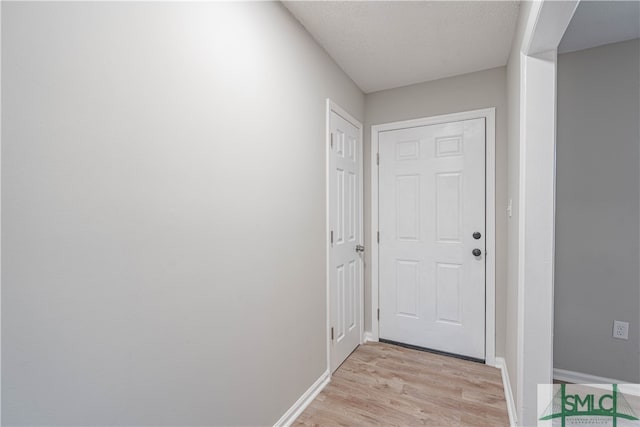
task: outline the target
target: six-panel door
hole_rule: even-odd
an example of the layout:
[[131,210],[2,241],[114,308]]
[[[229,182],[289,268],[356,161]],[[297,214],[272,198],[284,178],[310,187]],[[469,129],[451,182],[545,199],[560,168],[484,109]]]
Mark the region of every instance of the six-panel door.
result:
[[[380,338],[481,359],[485,357],[485,125],[484,118],[457,122],[382,132],[379,141],[379,210]],[[480,256],[473,255],[473,249],[479,249]]]
[[330,323],[333,330],[333,338],[331,342],[331,371],[333,372],[360,343],[361,306],[360,308],[362,268],[361,254],[356,252],[356,248],[361,242],[361,179],[359,166],[361,149],[359,130],[351,123],[332,111],[330,118],[330,126],[332,137],[329,159],[329,218],[331,234],[330,241]]

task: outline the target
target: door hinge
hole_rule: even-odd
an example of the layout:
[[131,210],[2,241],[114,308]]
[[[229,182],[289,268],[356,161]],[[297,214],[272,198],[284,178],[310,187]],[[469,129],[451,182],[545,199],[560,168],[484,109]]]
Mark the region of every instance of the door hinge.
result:
[[331,131],[330,138],[330,144],[331,148],[333,148],[334,142],[333,134]]
[[379,322],[380,318],[380,310],[378,307],[377,312],[377,319]]
[[377,243],[380,243],[380,233],[378,230],[377,235]]
[[331,327],[331,340],[334,340],[334,329],[335,328]]
[[334,239],[333,234],[334,236],[334,233],[332,229],[330,232],[330,241],[331,245],[333,245]]
[[376,155],[376,164],[379,165],[380,161],[380,156],[378,152]]

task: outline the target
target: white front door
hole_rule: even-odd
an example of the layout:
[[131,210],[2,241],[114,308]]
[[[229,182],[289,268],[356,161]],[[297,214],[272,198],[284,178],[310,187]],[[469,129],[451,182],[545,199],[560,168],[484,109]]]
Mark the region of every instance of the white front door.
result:
[[353,124],[331,110],[330,123],[331,138],[329,160],[329,224],[330,228],[329,271],[330,289],[329,293],[331,338],[330,358],[331,372],[335,371],[340,365],[361,342],[362,253],[359,246],[362,242],[362,217],[361,184],[362,145],[360,138],[360,130]]
[[485,118],[381,132],[379,139],[379,210],[380,338],[479,359],[485,359]]

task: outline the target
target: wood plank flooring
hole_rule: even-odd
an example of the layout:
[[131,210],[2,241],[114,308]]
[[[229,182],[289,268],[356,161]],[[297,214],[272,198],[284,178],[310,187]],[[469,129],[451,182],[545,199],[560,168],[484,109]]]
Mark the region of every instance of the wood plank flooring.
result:
[[332,425],[353,426],[383,425],[388,426],[508,426],[509,422],[500,370],[482,364],[381,343],[367,343],[359,347],[334,374],[330,383],[306,409],[295,422],[294,426],[328,426]]

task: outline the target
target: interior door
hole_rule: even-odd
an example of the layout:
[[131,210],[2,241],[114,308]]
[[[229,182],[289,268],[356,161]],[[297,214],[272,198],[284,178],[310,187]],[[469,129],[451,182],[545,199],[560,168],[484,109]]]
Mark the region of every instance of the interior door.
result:
[[485,119],[463,121],[382,132],[379,141],[379,216],[380,338],[479,359],[485,359]]
[[331,139],[329,161],[329,206],[330,244],[329,257],[330,303],[331,347],[331,372],[335,371],[340,365],[361,342],[362,246],[362,223],[361,176],[362,148],[359,128],[331,110],[330,120]]

